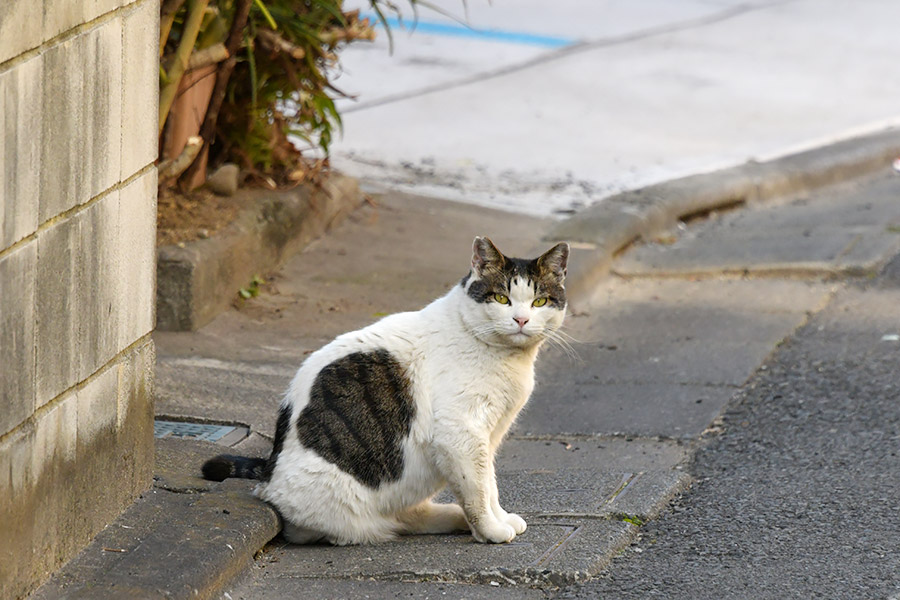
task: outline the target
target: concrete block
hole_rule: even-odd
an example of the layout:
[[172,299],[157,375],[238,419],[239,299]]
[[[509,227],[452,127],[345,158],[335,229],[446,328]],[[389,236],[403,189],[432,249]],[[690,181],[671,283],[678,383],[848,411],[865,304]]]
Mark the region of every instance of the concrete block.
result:
[[118,341],[118,349],[122,350],[153,329],[155,314],[156,245],[155,240],[156,224],[156,170],[151,170],[120,190],[119,226],[120,250],[119,293],[123,299]]
[[29,468],[34,437],[34,428],[21,428],[0,442],[0,539],[5,540],[0,546],[0,597],[7,598],[21,597],[28,591],[29,573],[27,558],[29,558],[35,518],[23,509],[22,502],[29,499]]
[[[0,497],[9,500],[25,493],[28,488],[31,477],[30,469],[32,449],[34,442],[34,428],[22,427],[8,436],[0,446],[0,454],[3,458],[0,464],[3,469],[0,473],[0,489],[8,491],[10,495],[4,494]],[[4,535],[4,539],[11,539]]]
[[145,342],[128,353],[117,366],[118,387],[117,398],[117,447],[120,481],[121,486],[135,495],[148,487],[153,473],[154,453],[153,422],[154,416],[154,403],[153,376],[155,361],[155,347],[152,339],[148,338]]
[[120,172],[122,55],[121,18],[116,18],[84,32],[49,49],[44,56],[44,93],[41,109],[45,117],[42,123],[42,163],[39,221],[43,222],[72,207],[85,202],[116,183]]
[[43,39],[49,40],[58,35],[75,27],[91,21],[128,3],[132,0],[83,0],[76,2],[69,0],[44,0]]
[[89,170],[85,168],[89,155],[86,139],[88,125],[85,121],[85,98],[82,70],[87,64],[86,36],[82,35],[54,46],[44,53],[43,96],[40,111],[47,117],[42,120],[41,136],[42,141],[41,165],[46,165],[41,172],[41,194],[39,202],[39,222],[43,222],[88,199],[86,180]]
[[85,107],[90,136],[87,142],[90,147],[90,161],[88,165],[90,176],[89,198],[93,197],[115,185],[120,179],[123,108],[123,67],[122,60],[123,54],[122,17],[117,17],[90,32],[88,39],[88,62],[84,71],[86,100],[90,103]]
[[159,3],[149,0],[145,0],[135,4],[122,15],[124,40],[122,62],[122,104],[128,111],[128,118],[122,120],[121,143],[121,169],[120,180],[124,180],[155,160],[157,155],[158,87],[159,70],[158,57],[159,31]]
[[0,364],[2,368],[0,376],[0,436],[11,430],[33,413],[35,401],[34,320],[35,279],[37,257],[37,242],[33,241],[0,259],[0,296],[3,300],[3,306],[0,310]]
[[66,526],[66,521],[78,518],[71,510],[67,485],[71,478],[75,455],[75,394],[71,393],[59,400],[29,423],[16,430],[0,447],[0,535],[4,542],[0,547],[0,597],[22,597],[36,581],[58,565],[59,556],[66,546],[71,528]]
[[120,258],[122,242],[119,237],[119,192],[115,190],[76,215],[80,223],[80,251],[76,267],[75,290],[76,318],[76,354],[78,361],[78,381],[83,380],[110,361],[119,352],[118,339],[123,305],[135,301],[120,294]]
[[[33,510],[34,517],[32,548],[40,549],[39,557],[34,560],[39,570],[55,568],[55,557],[59,549],[68,545],[64,535],[59,535],[59,515],[71,514],[72,502],[69,483],[76,466],[77,422],[77,401],[74,391],[69,391],[48,409],[40,413],[34,424],[34,434],[29,471],[29,485],[26,493],[32,497],[30,505],[26,504],[26,508]],[[63,516],[62,521],[68,520]]]
[[[44,59],[39,55],[0,74],[0,120],[2,124],[3,144],[0,144],[0,225],[0,248],[4,248],[34,232],[38,224],[37,199],[40,193],[41,123],[42,113],[34,108],[40,106],[43,88],[42,68]],[[2,13],[5,8],[0,8],[0,21],[4,20]],[[0,39],[4,38],[0,24]]]
[[76,259],[80,254],[80,220],[70,218],[42,231],[37,237],[37,260],[35,292],[35,359],[40,368],[36,370],[35,408],[41,406],[76,383],[78,362],[76,355],[75,287]]
[[117,421],[119,374],[118,365],[112,365],[99,372],[96,376],[77,392],[77,406],[78,444],[82,451],[87,447],[95,444],[95,440],[103,436],[110,436],[115,437]]
[[6,0],[0,3],[0,64],[30,49],[35,48],[42,43],[42,15],[43,3],[32,0]]
[[[0,597],[22,597],[74,555],[123,510],[150,484],[149,472],[145,465],[152,462],[152,415],[144,408],[142,417],[149,425],[128,419],[124,430],[116,431],[119,382],[119,365],[114,363],[76,389],[67,390],[6,439],[0,449],[0,489],[9,488],[13,493],[0,495],[0,535],[4,541],[0,546]],[[140,463],[145,476],[137,488],[132,471],[135,463]],[[150,407],[152,401],[146,396],[142,402]],[[149,395],[149,388],[140,386]]]

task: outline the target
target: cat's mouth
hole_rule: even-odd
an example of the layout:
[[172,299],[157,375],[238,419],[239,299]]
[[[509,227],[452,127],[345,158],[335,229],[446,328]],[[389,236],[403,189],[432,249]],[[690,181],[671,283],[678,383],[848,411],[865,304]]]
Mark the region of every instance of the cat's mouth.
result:
[[524,343],[534,338],[535,334],[520,330],[510,334],[509,337],[512,340],[517,343]]

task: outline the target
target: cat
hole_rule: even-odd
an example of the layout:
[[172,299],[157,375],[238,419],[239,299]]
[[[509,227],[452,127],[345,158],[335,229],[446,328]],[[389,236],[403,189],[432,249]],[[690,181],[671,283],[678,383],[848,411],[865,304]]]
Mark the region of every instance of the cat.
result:
[[[445,295],[418,311],[394,314],[360,330],[341,335],[306,359],[290,384],[278,416],[272,453],[268,460],[222,455],[203,464],[204,477],[220,481],[230,476],[262,479],[254,494],[274,506],[283,518],[283,536],[292,543],[366,544],[389,540],[400,534],[430,534],[470,531],[477,542],[505,544],[526,530],[526,521],[500,507],[494,467],[495,452],[534,389],[534,363],[542,343],[559,335],[567,304],[564,284],[569,253],[569,245],[561,242],[534,260],[505,257],[487,237],[475,237],[470,272]],[[431,499],[448,484],[459,504],[434,503]]]

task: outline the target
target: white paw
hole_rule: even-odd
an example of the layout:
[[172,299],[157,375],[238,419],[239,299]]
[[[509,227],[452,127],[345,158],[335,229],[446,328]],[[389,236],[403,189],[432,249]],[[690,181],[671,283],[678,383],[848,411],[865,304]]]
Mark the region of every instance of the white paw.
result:
[[526,531],[527,525],[525,520],[518,515],[513,513],[506,513],[505,521],[508,525],[512,527],[517,535],[521,534]]
[[516,537],[516,531],[511,525],[495,520],[488,522],[479,523],[477,527],[472,527],[472,534],[478,542],[485,543],[505,543],[510,542]]

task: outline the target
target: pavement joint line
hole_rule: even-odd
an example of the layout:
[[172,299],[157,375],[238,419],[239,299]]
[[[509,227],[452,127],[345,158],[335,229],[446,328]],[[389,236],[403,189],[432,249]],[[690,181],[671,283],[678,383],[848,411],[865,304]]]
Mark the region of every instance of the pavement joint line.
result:
[[622,493],[644,473],[640,472],[638,473],[627,473],[623,474],[622,479],[619,486],[608,496],[606,500],[602,502],[598,508],[599,511],[604,507],[608,506],[614,502]]
[[580,533],[584,528],[583,524],[576,527],[568,526],[570,531],[566,534],[540,556],[532,562],[529,566],[534,567],[539,567],[541,566],[558,554],[565,548],[569,541]]
[[[505,439],[510,440],[542,442],[587,441],[622,440],[628,442],[676,443],[680,445],[690,443],[690,439],[660,435],[648,436],[618,432],[597,434],[577,433],[529,434],[512,434]],[[725,387],[734,387],[740,390],[741,386],[729,385]]]
[[160,362],[179,367],[187,367],[227,371],[253,375],[292,376],[297,372],[297,367],[291,367],[274,363],[264,363],[240,361],[227,361],[219,359],[187,356],[188,357],[168,357],[160,359]]
[[877,272],[877,267],[871,270],[852,267],[834,267],[827,264],[820,267],[810,266],[782,267],[758,267],[734,268],[712,267],[707,269],[674,271],[642,272],[619,271],[613,268],[611,273],[627,281],[636,280],[669,280],[702,281],[721,280],[725,281],[774,279],[825,283],[854,278]]
[[836,259],[840,259],[848,255],[862,240],[864,236],[860,233],[855,236],[847,245],[836,257]]

